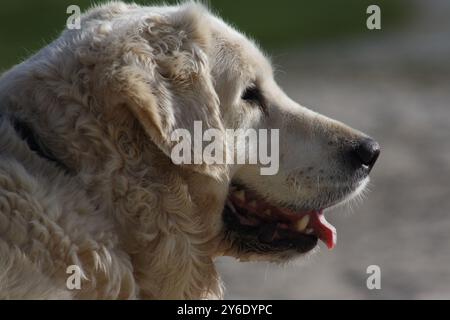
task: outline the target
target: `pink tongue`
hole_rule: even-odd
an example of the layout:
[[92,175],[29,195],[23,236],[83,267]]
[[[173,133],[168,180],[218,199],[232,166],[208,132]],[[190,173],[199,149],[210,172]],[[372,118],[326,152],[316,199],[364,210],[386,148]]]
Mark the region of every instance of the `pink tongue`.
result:
[[325,218],[323,214],[323,209],[309,214],[310,220],[309,227],[313,229],[316,236],[324,242],[330,250],[336,245],[337,240],[337,236],[335,227],[330,224]]

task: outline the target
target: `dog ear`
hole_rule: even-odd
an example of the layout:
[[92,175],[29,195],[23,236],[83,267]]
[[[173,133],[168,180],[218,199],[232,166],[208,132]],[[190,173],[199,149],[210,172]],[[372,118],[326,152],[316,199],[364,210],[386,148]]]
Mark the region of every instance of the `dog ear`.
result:
[[[210,42],[210,34],[206,18],[206,9],[197,4],[191,3],[181,7],[178,11],[166,16],[155,15],[148,18],[139,24],[132,34],[124,39],[123,51],[121,54],[120,67],[115,68],[113,91],[120,97],[121,103],[127,106],[138,120],[150,138],[166,155],[170,156],[172,148],[178,142],[170,140],[172,133],[177,129],[186,129],[194,138],[194,121],[201,121],[203,130],[214,128],[221,132],[221,139],[225,137],[219,108],[220,104],[212,82],[207,53]],[[215,176],[223,174],[224,166],[200,164],[188,165],[195,170]],[[192,147],[192,160],[197,151]]]

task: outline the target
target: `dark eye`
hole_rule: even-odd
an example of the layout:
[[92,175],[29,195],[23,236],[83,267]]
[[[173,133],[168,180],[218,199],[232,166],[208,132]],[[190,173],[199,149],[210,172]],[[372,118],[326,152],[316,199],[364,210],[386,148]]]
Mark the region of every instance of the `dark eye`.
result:
[[241,98],[248,103],[259,107],[263,113],[267,115],[267,112],[266,101],[260,89],[254,85],[247,87],[243,93]]
[[246,101],[250,103],[252,103],[261,104],[262,100],[262,95],[259,89],[255,86],[251,86],[247,88],[246,89],[243,93],[241,98]]

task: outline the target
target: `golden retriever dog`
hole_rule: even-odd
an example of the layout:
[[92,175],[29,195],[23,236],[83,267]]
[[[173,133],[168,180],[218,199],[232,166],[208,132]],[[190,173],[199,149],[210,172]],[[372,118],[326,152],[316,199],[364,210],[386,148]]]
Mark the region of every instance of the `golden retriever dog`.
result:
[[[0,80],[0,298],[76,299],[81,298],[116,299],[176,299],[221,298],[224,291],[213,261],[220,256],[233,256],[242,261],[255,260],[283,262],[296,258],[312,250],[320,239],[332,248],[336,241],[336,230],[324,219],[324,210],[357,196],[367,185],[369,173],[379,154],[379,145],[367,135],[301,106],[288,98],[276,84],[270,63],[255,44],[199,4],[190,2],[176,6],[148,7],[113,2],[90,9],[81,18],[81,29],[66,29],[59,38],[30,58],[3,74]],[[194,121],[200,121],[205,129],[215,129],[227,136],[229,129],[278,129],[279,135],[279,168],[275,174],[261,174],[262,163],[192,163],[174,164],[170,153],[176,144],[172,137],[175,130],[182,128],[192,133]],[[78,273],[80,282],[71,282]]]

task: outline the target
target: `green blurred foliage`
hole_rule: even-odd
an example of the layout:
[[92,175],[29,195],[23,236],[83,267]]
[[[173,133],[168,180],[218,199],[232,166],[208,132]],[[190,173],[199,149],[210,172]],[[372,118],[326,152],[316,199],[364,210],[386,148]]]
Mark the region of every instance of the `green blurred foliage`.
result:
[[[312,42],[331,40],[347,36],[380,31],[367,31],[366,26],[366,7],[371,4],[377,4],[381,7],[383,32],[403,21],[406,15],[407,7],[402,0],[276,0],[209,0],[209,5],[213,10],[242,31],[254,38],[267,50],[274,51],[290,47],[298,47]],[[100,1],[82,0],[2,0],[0,7],[0,70],[3,70],[20,61],[55,38],[64,27],[68,16],[65,11],[70,4],[77,4],[83,10]],[[150,5],[159,4],[163,1],[124,1]],[[164,3],[177,3],[169,0]]]

